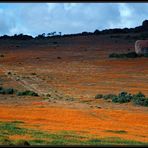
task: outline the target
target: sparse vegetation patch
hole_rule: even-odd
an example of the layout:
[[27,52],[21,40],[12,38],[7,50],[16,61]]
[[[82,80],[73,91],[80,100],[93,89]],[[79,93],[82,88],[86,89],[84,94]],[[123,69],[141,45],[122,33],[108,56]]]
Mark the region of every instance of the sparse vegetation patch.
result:
[[112,98],[112,102],[117,103],[126,103],[131,101],[132,97],[132,95],[127,93],[128,92],[122,92],[118,94],[118,96]]
[[148,107],[148,99],[144,94],[140,92],[136,94],[133,94],[133,95],[127,92],[123,92],[125,91],[121,92],[117,95],[111,94],[104,95],[100,94],[97,94],[95,97],[95,99],[100,98],[102,98],[106,100],[109,99],[111,99],[112,102],[117,103],[124,103],[133,102],[134,104]]
[[107,99],[106,100],[108,99],[112,99],[117,96],[114,94],[106,94],[108,95],[103,95],[103,99]]
[[148,108],[148,98],[146,97],[145,96],[143,93],[140,92],[138,93],[134,95],[133,94],[132,102],[135,104],[143,106],[147,106]]
[[99,99],[103,97],[103,95],[101,94],[97,94],[95,97],[95,99]]
[[124,53],[120,54],[116,53],[111,53],[109,56],[109,58],[132,58],[143,57],[141,56],[146,57],[143,55],[138,55],[134,52],[130,52],[128,53]]
[[15,89],[11,88],[6,88],[0,87],[0,94],[13,94],[17,91]]
[[18,96],[38,96],[38,94],[33,91],[28,90],[24,91],[19,91],[15,89],[11,88],[6,88],[0,87],[0,94],[16,94]]
[[25,91],[15,93],[18,95],[16,96],[38,96],[38,94],[32,91],[27,90]]
[[106,130],[106,132],[110,132],[118,134],[126,134],[128,132],[124,130]]
[[[128,145],[147,145],[147,143],[135,141],[128,140],[122,139],[118,137],[114,137],[98,138],[92,138],[86,135],[87,136],[78,135],[77,133],[70,131],[62,131],[55,133],[51,133],[39,130],[36,130],[28,128],[24,128],[20,127],[20,124],[24,123],[6,122],[0,122],[0,145],[5,146],[3,145],[11,146],[9,145],[16,146],[20,146],[39,145],[117,145],[121,144]],[[19,138],[17,140],[11,139],[12,134],[13,135],[27,135],[32,138],[30,140],[29,138],[26,140]],[[123,130],[118,130],[120,131],[107,131],[110,132],[114,132],[120,134],[124,134],[127,132]]]
[[0,57],[4,57],[4,55],[2,54],[0,54]]

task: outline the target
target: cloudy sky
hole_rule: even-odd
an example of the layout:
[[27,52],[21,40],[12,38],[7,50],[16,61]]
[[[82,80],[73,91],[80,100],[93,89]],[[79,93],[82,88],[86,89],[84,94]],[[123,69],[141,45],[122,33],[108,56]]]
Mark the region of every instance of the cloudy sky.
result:
[[62,34],[66,34],[77,33],[84,32],[82,31],[92,32],[97,29],[101,30],[111,28],[122,28],[129,27],[127,28],[135,27],[141,25],[142,21],[148,18],[148,3],[0,3],[0,36],[5,34],[10,35],[22,33],[25,34],[29,34],[33,36],[43,33],[47,33],[56,31],[57,32],[62,32]]

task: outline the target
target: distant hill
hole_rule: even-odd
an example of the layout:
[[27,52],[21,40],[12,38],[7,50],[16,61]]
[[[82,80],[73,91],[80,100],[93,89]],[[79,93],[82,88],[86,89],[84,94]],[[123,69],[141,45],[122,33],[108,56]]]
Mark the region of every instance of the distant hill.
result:
[[22,40],[39,39],[46,39],[60,37],[65,37],[82,36],[94,35],[109,34],[119,34],[123,33],[121,34],[134,33],[143,33],[143,31],[146,35],[147,38],[148,36],[148,20],[145,20],[143,21],[141,26],[138,26],[134,28],[126,28],[120,29],[122,28],[106,29],[101,31],[97,29],[93,32],[86,32],[86,31],[81,33],[73,34],[69,34],[61,35],[61,32],[60,35],[53,34],[53,35],[48,36],[48,34],[52,34],[50,33],[49,32],[46,37],[45,33],[37,35],[36,37],[33,37],[29,35],[18,34],[18,35],[16,34],[12,36],[5,35],[1,36],[0,35],[0,39],[4,39],[5,40],[9,39],[16,40]]

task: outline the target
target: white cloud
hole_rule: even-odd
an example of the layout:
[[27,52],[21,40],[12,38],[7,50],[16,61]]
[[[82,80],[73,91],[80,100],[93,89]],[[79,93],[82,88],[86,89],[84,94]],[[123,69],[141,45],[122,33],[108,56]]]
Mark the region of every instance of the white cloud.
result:
[[132,13],[133,10],[128,7],[129,6],[124,3],[120,3],[122,4],[119,4],[119,9],[121,17],[131,17]]
[[148,11],[148,4],[140,3],[13,3],[9,4],[5,4],[5,9],[0,3],[0,34],[7,34],[20,33],[36,35],[44,32],[47,33],[55,31],[65,33],[78,33],[84,31],[92,32],[96,29],[103,29],[125,27],[134,27],[141,24],[144,19],[148,19],[147,17]]

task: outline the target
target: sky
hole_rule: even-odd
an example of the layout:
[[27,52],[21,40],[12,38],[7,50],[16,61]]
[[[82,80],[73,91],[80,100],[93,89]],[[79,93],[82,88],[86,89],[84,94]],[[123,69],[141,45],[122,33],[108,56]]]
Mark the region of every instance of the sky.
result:
[[85,31],[88,32],[93,32],[97,29],[99,30],[115,28],[131,28],[142,25],[143,20],[148,19],[148,3],[90,3],[47,3],[0,3],[0,36],[5,34],[10,35],[19,34],[21,33],[30,35],[35,36],[39,34],[46,33],[46,34],[52,32],[56,31],[57,33],[62,32],[62,34],[67,34],[80,33]]

